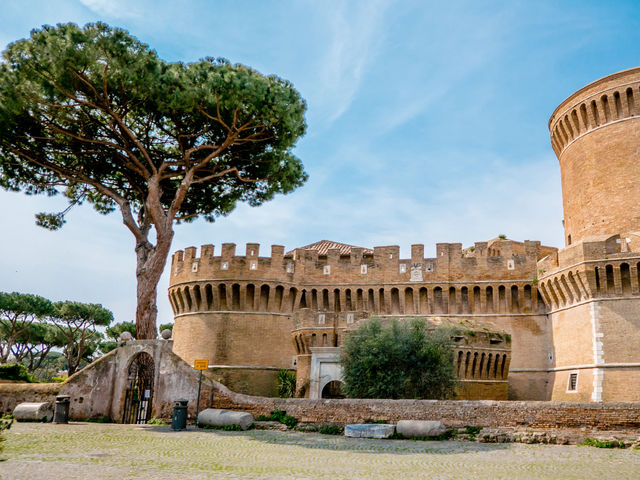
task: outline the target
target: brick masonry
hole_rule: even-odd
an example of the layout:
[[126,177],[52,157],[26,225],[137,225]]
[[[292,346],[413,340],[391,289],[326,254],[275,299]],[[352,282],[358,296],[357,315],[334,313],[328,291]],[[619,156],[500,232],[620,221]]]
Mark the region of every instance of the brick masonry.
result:
[[306,399],[284,399],[248,396],[232,392],[221,386],[216,389],[214,403],[215,408],[247,411],[255,415],[267,415],[274,409],[282,410],[304,422],[345,424],[362,422],[366,420],[383,420],[393,423],[403,419],[430,420],[441,420],[448,426],[516,427],[545,428],[578,428],[583,427],[602,430],[619,430],[640,428],[640,403],[608,403],[604,404],[588,403],[526,401],[409,400],[333,399],[310,400]]
[[[367,249],[325,241],[285,253],[284,246],[272,245],[270,257],[260,255],[260,244],[247,243],[245,255],[236,255],[236,244],[224,243],[218,257],[212,245],[204,245],[198,257],[194,246],[173,254],[169,294],[175,317],[175,352],[189,362],[199,357],[227,367],[270,367],[291,368],[296,351],[308,354],[309,347],[326,346],[300,336],[291,341],[294,316],[307,307],[314,312],[332,312],[341,320],[348,315],[365,318],[372,316],[420,317],[434,323],[468,321],[483,327],[508,333],[512,338],[507,398],[514,400],[605,401],[640,401],[640,174],[640,68],[634,68],[599,79],[569,96],[552,114],[549,123],[552,146],[560,162],[566,247],[560,251],[533,241],[519,242],[498,238],[463,249],[460,243],[437,243],[435,257],[425,256],[424,244],[411,245],[411,258],[399,258],[399,246],[383,246]],[[230,383],[234,389],[253,394],[266,392]],[[300,375],[308,375],[308,358],[301,357]],[[476,391],[498,399],[497,393]],[[318,329],[315,341],[325,338]]]

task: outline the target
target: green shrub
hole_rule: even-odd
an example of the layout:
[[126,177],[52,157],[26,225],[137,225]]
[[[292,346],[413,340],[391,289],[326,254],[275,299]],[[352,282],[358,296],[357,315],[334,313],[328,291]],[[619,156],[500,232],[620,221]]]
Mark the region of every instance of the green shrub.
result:
[[298,421],[295,417],[290,416],[286,414],[286,411],[278,410],[277,409],[272,411],[270,416],[260,415],[256,418],[256,421],[276,421],[280,423],[285,424],[288,428],[292,429],[297,425]]
[[423,319],[416,319],[400,322],[394,319],[389,326],[383,326],[379,319],[373,319],[359,327],[355,333],[346,336],[342,349],[341,362],[343,369],[344,391],[350,398],[384,398],[441,399],[453,396],[457,382],[452,345],[452,329],[441,327],[429,332]]
[[587,437],[582,445],[588,446],[592,446],[598,448],[604,448],[608,449],[619,448],[625,448],[624,442],[612,441],[601,441],[596,439],[592,439]]
[[296,377],[295,373],[290,371],[286,369],[282,369],[277,372],[276,377],[278,389],[278,395],[282,398],[291,398],[294,396],[296,387]]
[[324,425],[320,428],[319,433],[329,435],[338,435],[342,433],[342,429],[339,427],[335,425]]
[[375,420],[371,419],[367,419],[362,423],[367,424],[387,424],[388,422],[388,420],[381,419]]
[[482,427],[476,426],[465,426],[465,433],[469,435],[475,435],[479,434],[482,429]]
[[35,383],[38,381],[30,374],[25,366],[21,364],[2,364],[0,367],[0,379],[17,381],[21,381],[29,383]]

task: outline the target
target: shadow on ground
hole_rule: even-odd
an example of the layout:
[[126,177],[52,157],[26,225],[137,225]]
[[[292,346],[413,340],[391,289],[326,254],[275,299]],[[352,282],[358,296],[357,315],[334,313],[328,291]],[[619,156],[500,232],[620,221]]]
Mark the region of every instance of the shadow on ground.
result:
[[185,435],[201,433],[233,438],[241,437],[274,445],[294,445],[298,447],[313,449],[321,449],[337,451],[350,451],[375,454],[382,453],[405,454],[426,453],[451,454],[481,452],[487,452],[508,449],[510,444],[482,443],[452,440],[446,441],[437,441],[351,438],[340,435],[325,435],[317,433],[290,431],[285,432],[266,430],[249,430],[241,432],[202,429],[191,426],[184,432],[174,432],[167,426],[155,426],[141,425],[137,428],[151,431],[165,433],[169,435]]

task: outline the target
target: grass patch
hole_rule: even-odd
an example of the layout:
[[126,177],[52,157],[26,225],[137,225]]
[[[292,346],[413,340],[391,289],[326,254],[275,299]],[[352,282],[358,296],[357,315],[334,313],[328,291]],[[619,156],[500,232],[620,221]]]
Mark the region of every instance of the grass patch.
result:
[[202,425],[204,426],[198,425],[198,427],[207,430],[233,431],[243,431],[243,429],[238,425],[233,424],[233,425],[222,426]]
[[327,435],[338,435],[342,433],[342,429],[339,427],[335,425],[324,425],[320,428],[319,433]]
[[154,417],[155,418],[151,418],[147,423],[149,425],[167,426],[168,424],[161,419]]
[[93,417],[85,419],[84,421],[92,423],[114,423],[110,416],[106,415],[99,417]]
[[582,444],[582,445],[608,449],[619,448],[625,448],[624,442],[614,441],[601,441],[596,439],[592,439],[587,437]]

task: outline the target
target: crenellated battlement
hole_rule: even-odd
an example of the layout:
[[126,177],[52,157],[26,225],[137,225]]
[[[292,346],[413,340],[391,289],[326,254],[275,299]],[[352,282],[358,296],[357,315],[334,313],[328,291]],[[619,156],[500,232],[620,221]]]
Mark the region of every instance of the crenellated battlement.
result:
[[208,244],[201,247],[199,257],[194,246],[173,253],[171,269],[171,285],[201,280],[251,279],[269,281],[325,284],[330,283],[350,283],[359,284],[382,283],[402,283],[505,279],[530,278],[539,258],[554,250],[531,241],[515,242],[505,239],[497,239],[490,242],[479,242],[463,251],[461,243],[437,243],[435,257],[424,257],[424,244],[411,245],[411,258],[400,258],[400,246],[376,246],[372,250],[352,246],[346,255],[344,248],[327,248],[326,252],[305,248],[297,248],[286,254],[283,245],[271,245],[271,256],[260,256],[260,243],[246,243],[244,255],[238,255],[236,245],[232,243],[223,243],[219,255],[215,256],[215,246]]
[[605,235],[587,238],[547,257],[538,262],[539,286],[543,299],[550,310],[560,309],[595,298],[622,297],[640,296],[640,286],[638,274],[640,270],[640,233],[627,233],[625,234]]
[[565,100],[554,112],[549,121],[549,129],[551,133],[551,143],[556,154],[559,158],[564,151],[572,142],[596,129],[616,122],[638,118],[640,111],[640,68],[634,68],[605,77],[588,85]]

